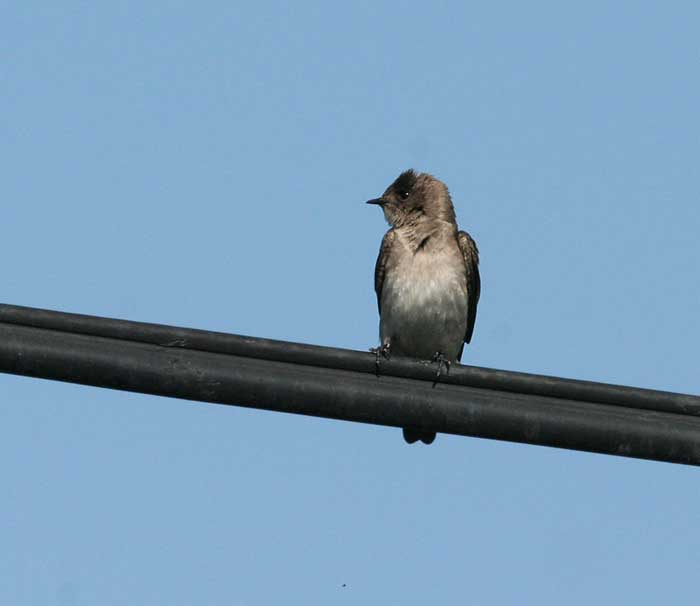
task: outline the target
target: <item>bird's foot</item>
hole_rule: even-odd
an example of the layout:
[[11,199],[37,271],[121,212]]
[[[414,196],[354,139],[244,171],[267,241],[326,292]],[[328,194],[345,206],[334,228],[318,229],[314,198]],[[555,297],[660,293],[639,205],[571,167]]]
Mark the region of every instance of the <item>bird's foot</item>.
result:
[[450,360],[446,358],[444,354],[440,352],[436,352],[432,357],[431,362],[437,362],[438,366],[434,385],[438,382],[442,374],[443,366],[445,369],[445,374],[449,375],[450,368],[451,364]]
[[390,342],[385,342],[379,347],[370,348],[370,352],[375,354],[375,367],[376,375],[380,377],[380,363],[382,358],[386,359],[386,360],[390,359]]

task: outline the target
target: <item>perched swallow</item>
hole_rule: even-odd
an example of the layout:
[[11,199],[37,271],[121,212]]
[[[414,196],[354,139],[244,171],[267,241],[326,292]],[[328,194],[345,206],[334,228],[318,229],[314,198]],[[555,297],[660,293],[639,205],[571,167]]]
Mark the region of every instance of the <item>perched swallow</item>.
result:
[[[373,350],[379,356],[399,355],[438,362],[438,377],[443,364],[449,369],[449,364],[461,358],[465,342],[469,343],[472,337],[480,292],[479,253],[475,242],[467,232],[458,230],[453,204],[446,185],[429,174],[406,170],[389,186],[381,197],[366,202],[380,206],[391,228],[384,234],[375,268],[375,287],[380,317],[380,347]],[[429,445],[435,439],[435,431],[419,428],[404,428],[403,435],[408,444],[420,440]]]

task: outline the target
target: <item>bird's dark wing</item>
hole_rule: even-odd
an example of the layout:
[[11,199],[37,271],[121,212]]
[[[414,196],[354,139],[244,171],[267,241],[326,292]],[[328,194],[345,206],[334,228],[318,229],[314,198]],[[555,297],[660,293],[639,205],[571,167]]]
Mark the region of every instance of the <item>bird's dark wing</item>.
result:
[[391,248],[394,242],[396,236],[394,230],[390,229],[383,237],[379,253],[375,267],[375,291],[376,293],[379,312],[381,315],[381,297],[384,280],[387,269],[387,264],[389,260]]
[[459,231],[457,236],[459,246],[463,256],[465,264],[468,299],[467,324],[466,334],[464,340],[468,344],[471,340],[474,328],[480,292],[479,256],[478,248],[475,242],[467,232]]

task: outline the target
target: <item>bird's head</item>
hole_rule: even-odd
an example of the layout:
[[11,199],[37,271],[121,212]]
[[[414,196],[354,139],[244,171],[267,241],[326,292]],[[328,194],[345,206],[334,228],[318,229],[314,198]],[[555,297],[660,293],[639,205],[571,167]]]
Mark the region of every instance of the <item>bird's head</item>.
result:
[[388,187],[381,197],[367,201],[368,204],[375,204],[380,206],[388,223],[393,227],[400,227],[414,224],[427,220],[440,220],[455,223],[455,214],[449,193],[445,184],[427,173],[416,173],[412,168],[400,174],[398,178]]

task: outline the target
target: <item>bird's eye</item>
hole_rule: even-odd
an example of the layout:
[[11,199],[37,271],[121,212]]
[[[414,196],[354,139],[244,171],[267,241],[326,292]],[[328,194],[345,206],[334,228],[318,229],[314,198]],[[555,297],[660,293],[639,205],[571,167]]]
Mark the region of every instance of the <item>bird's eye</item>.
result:
[[399,198],[402,200],[406,200],[409,196],[409,192],[404,190],[400,190],[398,193]]

